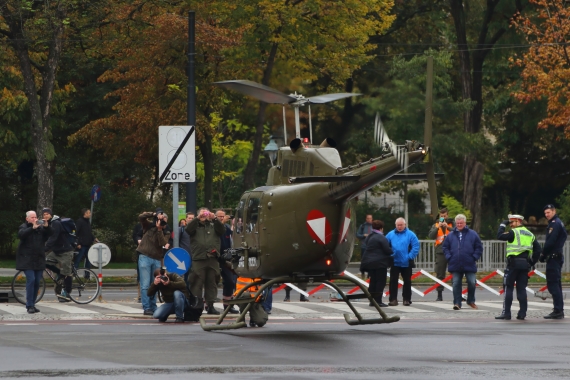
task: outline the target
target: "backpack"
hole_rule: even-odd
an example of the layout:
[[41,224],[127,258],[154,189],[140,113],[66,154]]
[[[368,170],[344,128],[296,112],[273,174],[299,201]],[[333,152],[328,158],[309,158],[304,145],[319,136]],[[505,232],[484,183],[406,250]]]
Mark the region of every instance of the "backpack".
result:
[[70,218],[63,217],[59,219],[62,227],[63,229],[66,233],[66,237],[68,241],[72,246],[75,249],[77,245],[76,227],[75,222]]

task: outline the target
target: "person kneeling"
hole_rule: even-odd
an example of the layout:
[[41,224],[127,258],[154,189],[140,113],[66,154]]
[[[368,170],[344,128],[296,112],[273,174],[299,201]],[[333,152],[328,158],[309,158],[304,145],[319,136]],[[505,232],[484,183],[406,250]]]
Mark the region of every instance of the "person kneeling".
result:
[[189,294],[183,278],[175,273],[166,273],[166,268],[154,270],[154,279],[147,291],[147,295],[152,298],[159,290],[165,303],[157,309],[153,314],[153,318],[158,320],[165,323],[169,315],[174,314],[176,315],[175,323],[184,323],[184,310],[189,306]]

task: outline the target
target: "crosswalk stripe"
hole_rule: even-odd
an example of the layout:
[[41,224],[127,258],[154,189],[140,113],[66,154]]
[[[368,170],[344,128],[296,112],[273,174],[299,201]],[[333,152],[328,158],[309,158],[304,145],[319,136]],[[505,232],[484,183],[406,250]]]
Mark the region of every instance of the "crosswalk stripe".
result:
[[136,308],[125,305],[113,303],[93,303],[92,305],[94,306],[112,310],[117,311],[124,313],[131,314],[142,314],[143,312],[142,308]]
[[543,308],[552,309],[553,307],[553,306],[552,302],[545,303],[539,302],[529,301],[528,304],[530,306],[534,306]]
[[299,306],[289,303],[273,303],[272,308],[281,310],[293,313],[306,314],[310,314],[319,313],[319,312],[311,309]]
[[433,311],[419,308],[413,306],[418,306],[413,304],[409,306],[390,306],[386,308],[382,309],[386,312],[393,312],[393,311],[405,313],[430,313],[435,311]]
[[[436,302],[438,303],[423,304],[424,306],[433,307],[444,310],[449,311],[453,311],[453,305],[450,303],[443,303]],[[464,303],[462,305],[461,311],[472,311],[474,312],[479,311],[483,311],[481,310],[477,310],[473,309]]]
[[14,315],[27,314],[27,311],[24,305],[18,305],[0,304],[0,310],[1,310]]
[[[322,302],[324,303],[318,303],[314,305],[317,306],[321,306],[331,308],[337,310],[335,311],[344,312],[349,312],[351,313],[352,311],[348,306],[347,304],[343,302],[338,302],[328,303]],[[368,309],[362,308],[357,305],[353,304],[353,305],[360,314],[373,313],[378,313],[376,309],[372,307]]]
[[70,314],[100,314],[98,312],[86,309],[84,309],[80,307],[72,306],[71,304],[61,303],[42,303],[37,306],[44,307],[46,307],[51,309],[55,309],[60,311],[64,311]]

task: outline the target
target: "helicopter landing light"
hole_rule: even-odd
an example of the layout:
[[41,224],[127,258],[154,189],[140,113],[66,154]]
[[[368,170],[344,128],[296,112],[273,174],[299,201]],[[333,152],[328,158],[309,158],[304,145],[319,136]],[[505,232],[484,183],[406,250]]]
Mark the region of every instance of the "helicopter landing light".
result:
[[317,210],[311,210],[307,216],[307,228],[310,235],[318,244],[324,245],[328,244],[331,240],[332,235],[332,231],[329,223],[326,217],[321,211]]

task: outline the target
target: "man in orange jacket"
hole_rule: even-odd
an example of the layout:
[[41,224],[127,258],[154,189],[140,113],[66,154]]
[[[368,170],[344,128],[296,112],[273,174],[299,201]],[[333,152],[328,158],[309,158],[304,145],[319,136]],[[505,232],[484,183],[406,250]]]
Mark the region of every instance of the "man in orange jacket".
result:
[[[265,297],[262,293],[249,309],[250,320],[249,327],[261,327],[265,325],[268,319],[268,314],[265,310],[262,304]],[[254,297],[255,293],[260,289],[258,285],[250,287],[248,286],[251,284],[262,279],[258,278],[254,278],[254,279],[243,277],[238,277],[236,284],[236,290],[234,293],[234,297],[245,287],[249,288],[243,292],[240,298],[248,298]],[[247,304],[241,304],[239,307],[241,313]],[[271,291],[271,289],[267,289],[265,292]]]
[[[447,261],[443,252],[442,243],[452,229],[454,228],[452,220],[448,224],[448,211],[445,207],[439,210],[439,217],[435,224],[431,228],[428,234],[428,237],[435,240],[435,262],[434,267],[437,278],[441,280],[445,279],[447,271]],[[437,289],[438,295],[436,301],[443,301],[442,294],[444,288],[441,284]]]

